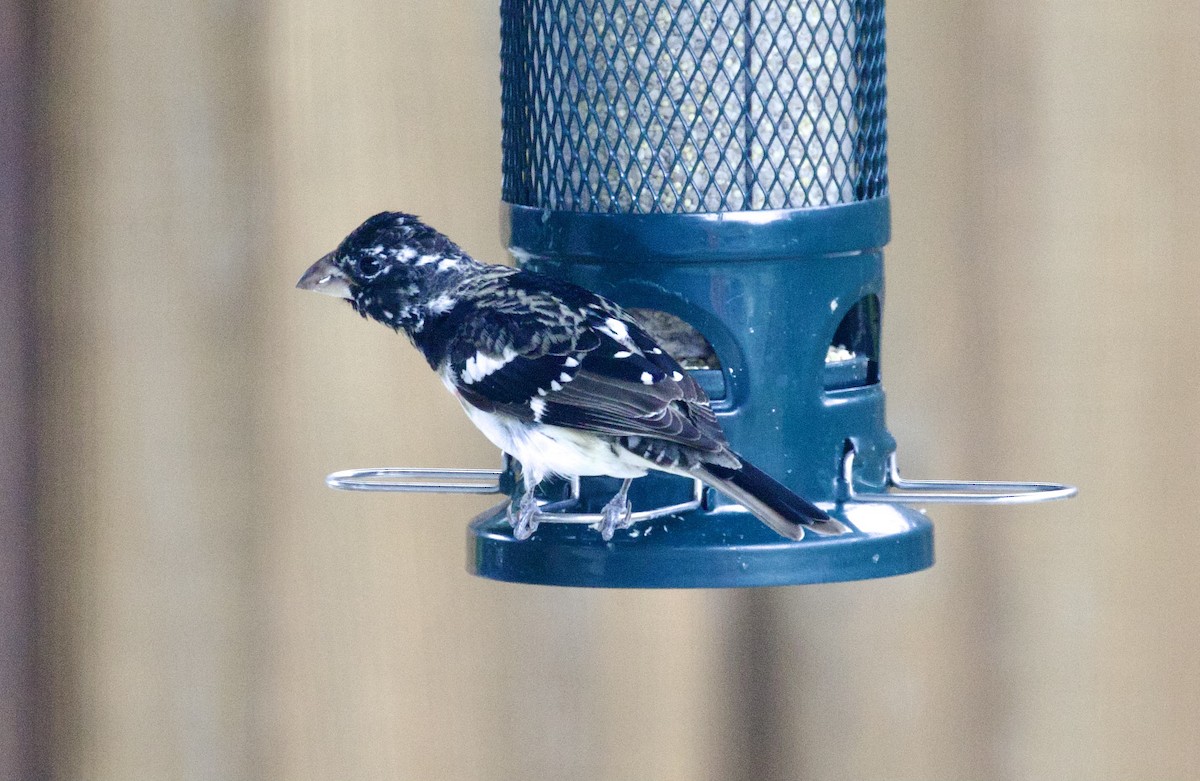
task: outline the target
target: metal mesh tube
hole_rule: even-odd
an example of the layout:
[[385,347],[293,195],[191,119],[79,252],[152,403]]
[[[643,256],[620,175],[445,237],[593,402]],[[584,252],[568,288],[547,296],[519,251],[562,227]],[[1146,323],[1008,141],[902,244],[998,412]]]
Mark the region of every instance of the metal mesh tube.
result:
[[815,207],[850,202],[886,195],[886,153],[883,0],[598,0],[503,0],[501,5],[505,200],[514,204],[580,212],[708,212]]

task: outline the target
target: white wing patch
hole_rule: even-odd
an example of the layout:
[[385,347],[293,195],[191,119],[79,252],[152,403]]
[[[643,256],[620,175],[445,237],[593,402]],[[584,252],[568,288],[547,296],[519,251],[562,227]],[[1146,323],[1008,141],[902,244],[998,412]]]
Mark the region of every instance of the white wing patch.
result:
[[653,375],[648,371],[642,373],[640,378],[643,384],[648,385],[652,385],[654,381]]
[[500,369],[517,357],[518,353],[510,348],[506,348],[502,355],[498,357],[481,352],[477,352],[475,356],[467,359],[461,373],[461,379],[464,384],[471,384],[479,381]]
[[631,338],[626,324],[617,319],[609,316],[602,324],[598,326],[598,330],[609,336],[628,350],[640,355],[641,351],[635,346]]
[[612,337],[618,341],[623,342],[627,341],[629,337],[627,326],[619,320],[610,317],[606,319],[604,325]]
[[429,311],[434,314],[442,314],[451,310],[456,305],[457,300],[444,293],[442,293],[431,301],[428,306]]
[[533,413],[535,421],[540,422],[546,410],[546,403],[545,399],[538,397],[529,400],[529,405]]

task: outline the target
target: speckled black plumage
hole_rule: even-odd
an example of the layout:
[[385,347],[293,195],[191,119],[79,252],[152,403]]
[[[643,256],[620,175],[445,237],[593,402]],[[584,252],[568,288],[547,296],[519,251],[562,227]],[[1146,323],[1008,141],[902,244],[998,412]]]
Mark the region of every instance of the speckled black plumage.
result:
[[[463,398],[482,410],[506,414],[521,420],[590,431],[619,438],[628,449],[665,465],[689,467],[703,461],[737,465],[705,395],[689,374],[658,346],[619,306],[575,284],[532,272],[474,262],[454,242],[405,213],[383,213],[370,218],[343,241],[334,254],[345,270],[363,282],[352,302],[358,312],[406,333],[434,369],[454,377]],[[503,365],[475,382],[462,382],[465,365],[481,353],[501,358],[508,350],[517,354]],[[610,317],[622,324],[642,355],[628,350],[603,329]],[[365,258],[381,270],[370,280],[359,269]],[[405,263],[396,254],[404,247],[416,254]],[[546,404],[539,418],[531,405],[540,399]],[[438,258],[421,266],[416,265],[422,257]],[[442,306],[429,305],[445,295]],[[633,353],[622,359],[612,357],[623,352]],[[578,365],[566,365],[571,357]]]

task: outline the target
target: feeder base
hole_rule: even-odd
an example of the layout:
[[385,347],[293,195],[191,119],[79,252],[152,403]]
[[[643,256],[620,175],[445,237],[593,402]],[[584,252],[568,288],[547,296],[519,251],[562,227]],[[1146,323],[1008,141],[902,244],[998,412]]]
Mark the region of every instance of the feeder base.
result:
[[696,511],[639,523],[605,543],[597,532],[581,524],[543,523],[528,540],[514,540],[502,505],[478,516],[469,526],[467,568],[474,575],[502,581],[546,585],[619,588],[713,588],[792,585],[846,581],[894,576],[924,569],[933,565],[933,524],[921,513],[904,506],[871,503],[842,505],[832,514],[858,531],[832,538],[809,534],[801,542],[781,538],[745,510]]

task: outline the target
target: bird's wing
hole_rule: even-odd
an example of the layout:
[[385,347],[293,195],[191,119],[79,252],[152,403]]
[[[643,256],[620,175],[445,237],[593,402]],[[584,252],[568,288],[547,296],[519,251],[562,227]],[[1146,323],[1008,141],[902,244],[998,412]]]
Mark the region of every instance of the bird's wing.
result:
[[560,328],[541,324],[536,328],[506,313],[502,306],[478,312],[470,331],[477,332],[449,353],[446,373],[464,400],[485,411],[500,412],[523,420],[625,438],[652,438],[708,453],[725,453],[727,442],[703,392],[689,374],[624,313],[599,297],[569,309],[579,315],[577,321]]

